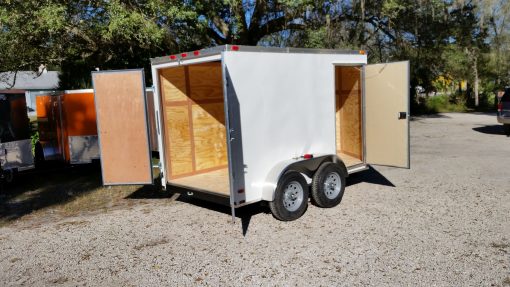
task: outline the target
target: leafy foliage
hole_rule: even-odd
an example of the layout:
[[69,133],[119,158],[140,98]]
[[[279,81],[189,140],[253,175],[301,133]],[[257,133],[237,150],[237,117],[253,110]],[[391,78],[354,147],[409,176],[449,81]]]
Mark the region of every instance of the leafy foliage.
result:
[[148,58],[222,44],[235,44],[367,50],[370,62],[384,62],[398,60],[411,60],[411,86],[422,86],[429,92],[438,90],[437,79],[441,77],[451,79],[453,88],[460,80],[467,80],[476,95],[490,93],[488,87],[496,89],[510,84],[510,3],[505,0],[470,0],[462,1],[440,0],[419,1],[403,0],[355,0],[351,1],[301,0],[223,0],[217,1],[135,0],[44,0],[5,0],[0,3],[0,71],[36,70],[42,64],[61,71],[62,88],[90,87],[90,71],[97,69],[149,68]]

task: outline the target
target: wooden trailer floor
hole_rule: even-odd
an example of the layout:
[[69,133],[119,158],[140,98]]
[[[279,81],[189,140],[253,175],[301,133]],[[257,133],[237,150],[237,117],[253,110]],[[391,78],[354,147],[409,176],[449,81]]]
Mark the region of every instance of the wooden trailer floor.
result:
[[174,184],[183,186],[202,190],[227,196],[230,196],[229,177],[228,172],[228,168],[225,168],[201,174],[200,174],[169,180],[170,184]]
[[346,167],[355,166],[353,165],[361,164],[362,162],[361,160],[357,158],[346,154],[341,152],[337,152],[337,155],[343,160]]
[[[226,196],[230,195],[228,168],[225,168],[201,174],[199,174],[171,180],[170,179],[169,183],[178,185],[186,187],[198,189]],[[362,161],[352,156],[339,152],[338,155],[344,162],[347,167],[353,166],[362,163]]]

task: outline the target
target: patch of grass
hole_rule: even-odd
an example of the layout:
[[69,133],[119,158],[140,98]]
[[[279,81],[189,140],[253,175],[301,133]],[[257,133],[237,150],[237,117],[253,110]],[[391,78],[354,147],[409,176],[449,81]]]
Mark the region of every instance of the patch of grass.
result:
[[413,115],[418,115],[442,113],[453,112],[493,112],[496,110],[495,103],[495,95],[492,93],[488,93],[480,94],[479,99],[479,106],[475,107],[473,98],[468,96],[464,93],[457,93],[453,94],[441,94],[433,96],[428,96],[420,95],[411,102],[411,111]]
[[451,99],[451,97],[444,95],[435,96],[429,97],[425,99],[425,105],[428,110],[435,111],[439,113],[452,112],[464,112],[469,111],[465,104]]
[[[105,187],[102,186],[100,165],[89,165],[69,168],[56,168],[28,173],[20,174],[15,183],[0,191],[0,226],[7,225],[20,218],[34,219],[38,222],[53,220],[55,216],[64,217],[70,217],[93,212],[104,212],[115,207],[129,207],[144,201],[131,199],[158,198],[168,197],[169,193],[156,190],[158,185],[150,186],[133,185]],[[74,225],[83,223],[72,221],[64,224]]]
[[54,207],[54,210],[64,216],[75,216],[85,212],[90,212],[107,209],[128,204],[125,199],[141,187],[137,185],[135,186],[126,186],[100,187],[96,188],[87,193],[81,194],[80,193],[72,200]]

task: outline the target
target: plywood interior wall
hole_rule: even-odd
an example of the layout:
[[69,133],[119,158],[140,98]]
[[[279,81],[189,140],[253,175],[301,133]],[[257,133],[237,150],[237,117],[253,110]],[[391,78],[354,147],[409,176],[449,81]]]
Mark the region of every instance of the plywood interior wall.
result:
[[227,167],[227,154],[225,120],[223,97],[222,71],[220,62],[213,62],[181,67],[169,68],[161,71],[159,77],[164,107],[164,114],[166,161],[170,179],[183,177],[220,169]]
[[359,67],[346,67],[338,66],[335,68],[336,114],[336,132],[337,154],[344,153],[362,160],[362,124],[361,101],[361,72]]

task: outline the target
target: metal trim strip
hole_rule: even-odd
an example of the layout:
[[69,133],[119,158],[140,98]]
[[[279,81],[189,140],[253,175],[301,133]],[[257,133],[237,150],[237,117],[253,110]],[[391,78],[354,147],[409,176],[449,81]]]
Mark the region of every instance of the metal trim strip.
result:
[[[291,53],[314,54],[336,54],[359,55],[361,50],[348,50],[326,49],[302,48],[291,48],[271,47],[255,46],[233,45],[223,45],[199,50],[199,55],[193,55],[195,51],[191,51],[174,54],[177,59],[170,59],[170,56],[157,57],[151,59],[151,65],[157,65],[175,62],[179,62],[183,60],[196,59],[202,58],[214,55],[219,55],[225,51],[246,52],[278,53]],[[231,49],[234,46],[239,48],[236,50]],[[182,57],[181,54],[187,54],[187,57]]]

